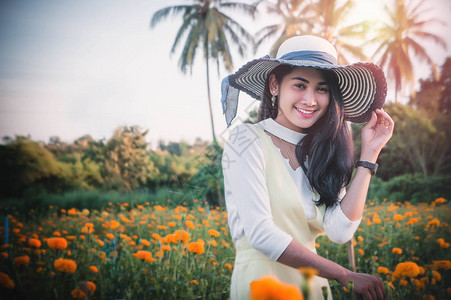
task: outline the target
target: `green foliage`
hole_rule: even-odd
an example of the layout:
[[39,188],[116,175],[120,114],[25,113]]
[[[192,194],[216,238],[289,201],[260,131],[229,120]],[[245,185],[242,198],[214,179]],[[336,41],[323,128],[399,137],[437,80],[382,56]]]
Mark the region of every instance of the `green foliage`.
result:
[[201,190],[203,195],[210,204],[224,207],[225,204],[223,199],[224,189],[223,183],[222,162],[221,164],[223,149],[216,141],[207,147],[205,152],[202,153],[196,158],[200,163],[198,172],[192,177],[188,183],[192,187]]
[[421,174],[406,174],[397,176],[387,181],[384,181],[377,177],[372,178],[367,199],[376,199],[380,200],[387,199],[400,202],[409,201],[413,203],[417,203],[428,199],[433,200],[440,197],[451,199],[451,175],[437,176],[424,178]]
[[28,137],[19,136],[14,140],[6,140],[6,145],[0,145],[0,196],[14,196],[21,195],[26,189],[41,190],[47,190],[53,192],[58,192],[70,185],[70,171],[67,164],[55,160],[54,155],[42,145],[29,139]]
[[112,137],[105,145],[105,176],[106,188],[117,189],[124,191],[129,191],[137,188],[146,182],[149,175],[155,172],[154,167],[147,153],[147,143],[145,137],[148,131],[142,132],[135,126],[130,127],[120,127],[115,130]]
[[[419,109],[415,109],[411,106],[398,103],[389,103],[383,108],[388,112],[395,122],[395,128],[392,138],[382,150],[379,156],[378,161],[379,165],[378,174],[383,180],[387,180],[403,174],[422,174],[423,177],[444,175],[451,173],[451,134],[449,130],[451,127],[451,119],[446,115],[440,113],[430,115]],[[353,137],[355,148],[355,159],[359,158],[361,146],[360,135],[362,125],[352,124]]]
[[451,155],[451,143],[449,130],[451,122],[448,118],[437,116],[437,119],[432,119],[420,111],[416,110],[409,106],[396,103],[390,103],[384,108],[391,116],[395,122],[395,128],[393,136],[390,143],[392,153],[399,151],[400,154],[404,155],[414,172],[422,173],[424,177],[431,175],[436,176],[442,174],[446,174],[449,170]]
[[205,195],[205,188],[197,188],[193,187],[181,188],[160,187],[154,190],[149,190],[145,189],[128,192],[122,192],[115,190],[82,190],[73,190],[61,193],[46,193],[44,190],[39,193],[32,191],[20,197],[13,197],[5,198],[0,201],[0,205],[4,211],[10,212],[14,211],[18,211],[25,214],[32,210],[42,212],[46,212],[50,206],[57,206],[64,209],[76,208],[80,210],[86,208],[100,210],[110,205],[109,203],[115,204],[127,203],[133,207],[137,205],[163,205],[171,207],[182,205],[189,207],[193,206],[196,200],[202,199]]

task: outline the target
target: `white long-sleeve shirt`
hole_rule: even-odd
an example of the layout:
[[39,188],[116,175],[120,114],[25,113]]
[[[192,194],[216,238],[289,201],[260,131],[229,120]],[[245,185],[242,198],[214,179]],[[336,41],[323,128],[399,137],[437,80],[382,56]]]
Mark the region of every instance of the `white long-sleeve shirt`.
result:
[[[235,244],[243,237],[246,236],[251,246],[276,261],[291,242],[293,238],[274,224],[272,217],[269,197],[266,185],[266,177],[265,162],[260,137],[251,126],[258,126],[270,133],[292,144],[296,144],[306,135],[286,128],[270,118],[255,124],[241,124],[232,130],[223,151],[222,163],[224,178],[225,199],[228,212],[228,221],[232,238]],[[332,208],[326,209],[323,222],[323,226],[327,236],[334,242],[343,243],[351,239],[361,220],[351,221],[344,215],[339,204]],[[287,158],[283,157],[279,149],[280,154],[301,195],[301,186],[309,183],[302,168],[292,169]],[[311,197],[302,197],[306,220],[314,219],[316,215],[315,204]],[[345,188],[339,195],[340,200],[345,196]]]

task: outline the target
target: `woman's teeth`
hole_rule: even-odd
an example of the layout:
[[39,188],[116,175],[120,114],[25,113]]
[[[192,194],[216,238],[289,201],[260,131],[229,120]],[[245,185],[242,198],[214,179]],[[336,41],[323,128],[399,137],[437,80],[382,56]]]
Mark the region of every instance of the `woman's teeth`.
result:
[[315,111],[313,110],[308,110],[297,108],[296,107],[297,110],[305,114],[311,114]]

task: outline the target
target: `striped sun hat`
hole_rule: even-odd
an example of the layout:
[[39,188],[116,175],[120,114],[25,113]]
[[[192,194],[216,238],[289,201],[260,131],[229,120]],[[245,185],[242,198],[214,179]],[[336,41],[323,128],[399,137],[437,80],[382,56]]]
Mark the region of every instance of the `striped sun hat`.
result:
[[293,37],[282,43],[278,50],[276,58],[264,57],[250,61],[241,67],[237,72],[226,77],[222,82],[222,105],[228,127],[236,115],[238,103],[239,90],[243,91],[257,100],[261,100],[264,92],[266,80],[271,72],[278,66],[283,64],[292,66],[311,67],[321,69],[329,69],[334,71],[338,78],[338,84],[344,103],[345,119],[355,123],[366,123],[371,117],[371,112],[383,106],[387,91],[387,86],[384,74],[380,67],[371,63],[357,63],[349,65],[338,65],[336,48],[324,38],[308,35]]

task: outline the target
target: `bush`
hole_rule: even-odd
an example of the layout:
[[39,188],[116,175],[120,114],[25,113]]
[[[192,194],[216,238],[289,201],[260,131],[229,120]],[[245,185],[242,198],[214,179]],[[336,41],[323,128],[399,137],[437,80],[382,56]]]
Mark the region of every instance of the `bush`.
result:
[[393,178],[388,181],[384,181],[377,177],[372,179],[368,193],[368,199],[376,199],[381,200],[385,198],[388,198],[393,201],[409,201],[413,203],[424,202],[430,202],[437,198],[442,197],[449,199],[451,198],[451,175],[443,176],[429,177],[425,178],[419,174],[404,174]]

